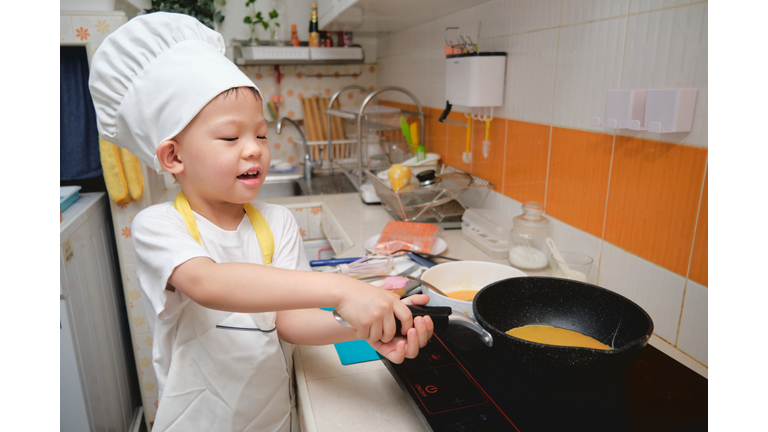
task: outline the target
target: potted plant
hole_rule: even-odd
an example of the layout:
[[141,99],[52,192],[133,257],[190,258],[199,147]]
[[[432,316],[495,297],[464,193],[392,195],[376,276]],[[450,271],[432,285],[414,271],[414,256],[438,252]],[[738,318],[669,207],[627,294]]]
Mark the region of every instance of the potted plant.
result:
[[280,26],[280,23],[276,21],[280,14],[274,9],[268,13],[269,18],[264,18],[261,11],[257,12],[256,13],[254,3],[255,5],[256,0],[246,0],[246,6],[251,8],[251,13],[244,18],[243,22],[249,25],[251,32],[251,36],[249,42],[250,45],[258,45],[259,41],[256,36],[256,29],[258,25],[261,25],[264,29],[270,33],[270,44],[275,44],[275,35],[277,30]]
[[[214,0],[151,0],[150,8],[143,10],[147,13],[158,12],[158,11],[180,13],[192,16],[208,27],[215,30],[214,23],[219,24],[223,23],[224,17],[220,11],[215,10]],[[226,0],[215,0],[222,7],[226,4]]]

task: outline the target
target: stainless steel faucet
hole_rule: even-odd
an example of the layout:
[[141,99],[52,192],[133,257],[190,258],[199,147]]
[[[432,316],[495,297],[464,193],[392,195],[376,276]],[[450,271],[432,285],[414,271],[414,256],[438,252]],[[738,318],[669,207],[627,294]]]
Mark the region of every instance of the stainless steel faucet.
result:
[[323,147],[320,148],[320,157],[318,161],[311,161],[309,147],[305,137],[299,126],[294,121],[286,117],[284,117],[279,119],[276,125],[276,133],[281,135],[282,125],[284,121],[286,121],[293,125],[298,132],[301,138],[305,153],[304,158],[304,178],[306,183],[311,187],[312,170],[316,168],[321,168],[323,160]]

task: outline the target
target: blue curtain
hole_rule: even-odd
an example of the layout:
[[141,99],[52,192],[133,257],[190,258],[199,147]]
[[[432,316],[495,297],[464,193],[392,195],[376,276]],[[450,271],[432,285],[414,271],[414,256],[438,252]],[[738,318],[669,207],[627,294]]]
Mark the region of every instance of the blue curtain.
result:
[[60,47],[60,181],[87,179],[102,175],[99,150],[98,135],[95,112],[88,86],[89,69],[85,47]]

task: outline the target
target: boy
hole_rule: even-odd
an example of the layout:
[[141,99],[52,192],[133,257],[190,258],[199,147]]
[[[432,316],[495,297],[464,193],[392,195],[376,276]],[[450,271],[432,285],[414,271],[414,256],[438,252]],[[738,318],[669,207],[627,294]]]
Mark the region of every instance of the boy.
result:
[[[259,431],[288,431],[295,422],[290,382],[292,344],[327,344],[362,338],[395,363],[414,357],[432,335],[433,324],[429,318],[412,317],[405,303],[427,304],[428,296],[415,296],[400,302],[398,296],[346,276],[310,272],[297,225],[287,209],[263,203],[252,205],[270,165],[266,123],[262,111],[262,96],[250,80],[223,56],[224,44],[220,35],[184,14],[155,13],[134,18],[105,39],[92,59],[90,84],[101,137],[121,146],[158,171],[172,174],[183,189],[174,202],[151,206],[138,214],[132,224],[139,282],[153,333],[153,363],[158,380],[159,404],[154,430]],[[352,329],[341,326],[323,307],[333,308],[352,325]],[[395,316],[402,322],[402,334],[395,335]]]

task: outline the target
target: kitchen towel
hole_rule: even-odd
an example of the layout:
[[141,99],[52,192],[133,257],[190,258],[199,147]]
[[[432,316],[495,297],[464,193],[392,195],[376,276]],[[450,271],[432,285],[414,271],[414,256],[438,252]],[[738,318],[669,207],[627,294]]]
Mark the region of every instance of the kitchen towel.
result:
[[139,162],[137,158],[129,152],[110,143],[99,138],[99,147],[103,174],[108,194],[113,201],[117,204],[122,204],[134,201],[139,200],[143,194],[143,178],[141,174]]
[[[376,360],[380,360],[376,351],[364,340],[355,340],[334,344],[334,346],[342,364],[342,365],[346,365]],[[320,308],[331,312],[334,308]]]

